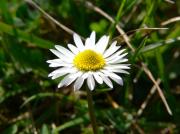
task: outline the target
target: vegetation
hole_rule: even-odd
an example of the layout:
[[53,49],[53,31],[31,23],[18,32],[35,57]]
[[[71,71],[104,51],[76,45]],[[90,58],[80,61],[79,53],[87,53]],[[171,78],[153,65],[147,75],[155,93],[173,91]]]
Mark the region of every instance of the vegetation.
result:
[[34,0],[34,3],[30,0],[0,0],[0,134],[59,134],[57,133],[65,134],[91,134],[92,130],[88,110],[87,97],[84,88],[75,93],[71,86],[58,89],[57,86],[60,79],[52,80],[47,75],[53,70],[48,67],[47,60],[54,58],[54,55],[48,50],[56,44],[66,47],[67,43],[73,43],[72,32],[74,31],[84,38],[88,37],[93,30],[97,32],[97,36],[100,37],[105,34],[111,36],[111,40],[117,40],[120,45],[128,50],[128,57],[131,68],[129,75],[122,75],[124,82],[124,86],[120,86],[114,83],[114,90],[108,89],[106,85],[98,85],[93,93],[93,98],[98,127],[99,134],[141,133],[139,134],[149,133],[176,134],[180,133],[180,69],[179,71],[180,63],[179,57],[180,53],[180,25],[178,16],[180,13],[180,1],[164,0],[96,0],[91,1],[75,0]]

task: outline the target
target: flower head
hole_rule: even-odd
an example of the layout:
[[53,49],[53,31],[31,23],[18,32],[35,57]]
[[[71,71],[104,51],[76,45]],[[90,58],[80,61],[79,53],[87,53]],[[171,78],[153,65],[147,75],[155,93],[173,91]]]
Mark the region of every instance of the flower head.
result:
[[64,76],[63,80],[61,80],[58,86],[58,88],[62,87],[63,86],[67,86],[74,82],[74,89],[77,90],[81,88],[85,80],[87,80],[87,84],[90,90],[93,90],[95,87],[95,81],[100,84],[105,83],[111,88],[113,88],[113,85],[111,81],[112,80],[121,85],[123,85],[123,81],[121,77],[117,74],[121,73],[125,73],[127,74],[129,73],[125,70],[129,68],[129,64],[125,64],[123,63],[128,61],[128,59],[124,57],[128,54],[124,53],[125,49],[120,50],[120,46],[116,46],[117,42],[118,41],[115,41],[107,48],[109,40],[109,37],[105,35],[101,37],[97,43],[95,41],[95,32],[92,32],[89,38],[86,39],[84,45],[83,43],[79,36],[76,34],[73,35],[74,41],[76,46],[69,44],[67,45],[69,49],[67,49],[59,45],[55,45],[55,49],[50,49],[52,53],[56,55],[59,58],[55,59],[46,61],[49,63],[49,67],[56,67],[57,69],[49,74],[49,77],[52,77],[52,79],[55,79],[59,77]]

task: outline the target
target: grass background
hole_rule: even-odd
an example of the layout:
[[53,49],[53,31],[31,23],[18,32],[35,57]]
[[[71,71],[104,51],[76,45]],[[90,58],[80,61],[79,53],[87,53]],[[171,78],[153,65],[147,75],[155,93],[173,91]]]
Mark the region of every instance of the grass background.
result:
[[[104,85],[98,85],[96,90],[93,93],[94,102],[99,129],[100,134],[140,133],[165,134],[169,133],[176,134],[180,133],[180,60],[180,49],[179,45],[180,41],[180,24],[178,21],[163,25],[163,22],[180,15],[180,0],[173,3],[166,0],[91,0],[88,6],[87,1],[79,0],[34,0],[41,8],[58,21],[85,38],[88,37],[92,30],[96,31],[98,38],[105,34],[111,35],[111,40],[117,40],[121,46],[128,49],[131,68],[130,75],[122,75],[124,82],[124,87],[114,84],[114,89],[110,90]],[[66,43],[73,43],[72,35],[61,28],[43,14],[35,7],[22,0],[1,0],[0,3],[0,134],[29,134],[33,133],[48,134],[70,134],[74,133],[91,134],[92,132],[88,112],[86,97],[86,93],[82,88],[80,92],[74,92],[71,86],[60,89],[57,89],[57,84],[61,78],[54,81],[50,80],[46,75],[53,70],[48,67],[46,60],[53,59],[54,55],[48,50],[54,47],[54,44],[59,44],[66,47]],[[141,62],[144,62],[156,80],[161,79],[160,86],[169,105],[172,111],[173,115],[169,115],[157,91],[152,96],[150,91],[154,84],[148,77],[144,71]],[[131,51],[120,34],[116,29],[116,24],[120,26],[127,33],[131,44],[136,52]],[[166,27],[166,30],[142,30],[131,32],[127,32],[137,29],[147,27]],[[115,24],[111,22],[103,16],[96,10],[97,8],[102,10],[114,19]],[[138,111],[144,101],[147,105],[145,109],[139,115]],[[145,101],[148,97],[149,96],[149,101]]]

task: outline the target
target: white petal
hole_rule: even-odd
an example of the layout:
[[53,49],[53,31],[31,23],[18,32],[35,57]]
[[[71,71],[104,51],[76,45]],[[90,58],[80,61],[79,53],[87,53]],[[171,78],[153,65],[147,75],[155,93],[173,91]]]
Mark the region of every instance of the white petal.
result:
[[88,76],[87,80],[87,84],[90,90],[92,91],[93,90],[95,86],[95,82],[93,77],[92,74]]
[[[84,73],[81,72],[79,72],[75,74],[70,74],[72,75],[68,78],[70,78],[69,81],[67,81],[66,85],[65,83],[66,86],[70,85],[74,80],[75,82],[75,78],[76,79],[82,75]],[[71,78],[71,76],[72,76],[72,77]]]
[[94,50],[95,48],[95,39],[96,33],[93,31],[90,36],[90,37],[86,39],[85,44],[85,49],[90,49]]
[[78,48],[77,48],[73,45],[72,44],[68,44],[68,47],[76,56],[79,52]]
[[[127,70],[119,69],[110,69],[111,72],[120,73],[129,74],[129,72],[125,71]],[[107,69],[106,67],[105,69]]]
[[130,69],[129,65],[131,64],[117,64],[115,65],[109,65],[105,67],[108,69]]
[[107,75],[113,80],[117,83],[121,85],[123,85],[123,81],[121,77],[112,72],[110,72],[106,70],[100,70],[106,75]]
[[110,75],[109,77],[113,80],[118,84],[122,86],[123,86],[123,81],[121,77],[117,78],[114,77]]
[[58,57],[61,58],[62,57],[62,53],[59,52],[59,51],[52,49],[49,50]]
[[58,87],[59,88],[63,87],[64,86],[62,82],[59,82]]
[[92,42],[95,46],[95,39],[96,35],[95,31],[93,31],[90,36],[91,43]]
[[80,36],[75,33],[73,36],[74,40],[75,43],[78,49],[78,50],[83,51],[84,50],[84,46],[82,41],[80,37]]
[[91,46],[90,46],[93,50],[95,47],[95,37],[96,35],[94,31],[91,33],[89,40],[90,39]]
[[[77,70],[74,68],[63,67],[63,68],[56,69],[56,70],[52,72],[47,76],[49,77],[53,76],[53,78],[56,79],[54,78],[55,76],[59,76],[59,77],[64,75],[68,73],[76,72]],[[58,77],[56,77],[56,78],[57,78]]]
[[101,76],[101,77],[106,84],[111,88],[113,88],[113,85],[109,78],[103,74],[104,75],[100,74]]
[[120,48],[120,46],[116,46],[117,42],[118,41],[114,41],[109,48],[105,51],[103,57],[104,55],[104,58],[108,57],[112,55],[114,53]]
[[64,62],[60,59],[54,59],[52,60],[48,60],[45,62],[50,63],[60,63]]
[[82,86],[84,82],[84,78],[81,76],[75,81],[74,86],[74,90],[79,90]]
[[53,63],[48,65],[50,66],[48,67],[59,67],[62,66],[57,63]]
[[[119,51],[107,58],[106,57],[106,61],[108,61],[112,60],[118,56],[122,56],[119,54],[121,54],[127,49],[123,49]],[[125,53],[126,55],[128,54],[126,53]],[[124,55],[124,54],[123,53],[123,55]]]
[[90,38],[87,38],[85,42],[85,49],[93,49]]
[[49,66],[50,67],[62,67],[60,66],[64,67],[62,66],[71,67],[74,65],[70,63],[66,63],[60,59],[52,59],[54,60],[49,60],[45,62],[50,63]]
[[55,79],[62,76],[67,74],[67,72],[63,72],[55,74],[52,76],[52,79]]
[[53,63],[48,65],[50,66],[48,67],[72,67],[73,65],[74,64],[64,63]]
[[91,72],[87,72],[83,74],[82,76],[85,80],[91,73]]
[[53,49],[51,49],[49,50],[63,61],[67,63],[72,63],[72,58],[66,57],[68,56],[64,55],[58,51]]
[[103,54],[108,44],[109,38],[109,36],[105,36],[104,34],[104,36],[100,38],[98,42],[96,44],[96,51],[102,54]]
[[96,73],[93,73],[93,75],[96,81],[100,84],[104,83],[103,82],[102,78],[100,77],[98,73],[94,72]]
[[119,56],[117,57],[112,60],[106,62],[107,64],[111,64],[120,63],[127,62],[129,60],[127,59],[121,59],[123,58]]
[[77,72],[79,73],[68,74],[70,75],[65,76],[63,80],[59,83],[58,88],[63,87],[61,86],[66,86],[70,85],[73,81],[75,81],[76,78],[82,75],[82,72]]
[[125,54],[122,54],[118,57],[123,58],[128,54],[128,53],[123,53]]
[[59,45],[55,45],[55,48],[63,54],[67,56],[68,57],[73,59],[75,55],[70,51],[67,49]]

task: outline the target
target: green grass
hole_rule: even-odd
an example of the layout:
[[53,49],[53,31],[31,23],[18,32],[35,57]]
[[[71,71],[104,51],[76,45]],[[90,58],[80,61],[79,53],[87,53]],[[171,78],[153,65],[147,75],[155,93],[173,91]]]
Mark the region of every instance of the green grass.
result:
[[[93,5],[97,6],[113,18],[116,23],[112,23],[103,16],[86,5],[86,1],[80,0],[64,0],[60,1],[42,0],[34,0],[41,8],[61,23],[85,38],[94,30],[97,34],[97,39],[105,34],[109,34],[112,39],[118,40],[119,45],[127,49],[129,61],[131,65],[130,75],[122,75],[124,82],[124,86],[119,86],[114,83],[114,90],[109,90],[105,84],[99,85],[93,93],[93,97],[95,109],[95,113],[100,134],[139,133],[162,133],[167,131],[173,134],[180,134],[180,96],[179,92],[180,66],[180,62],[179,57],[180,49],[179,45],[180,41],[180,29],[178,21],[162,26],[161,23],[171,18],[179,16],[180,5],[176,0],[174,5],[162,0],[155,1],[147,0],[103,0],[105,1],[97,0],[91,1]],[[56,89],[60,79],[52,80],[47,75],[53,70],[48,67],[47,60],[54,58],[53,54],[48,49],[53,48],[55,44],[59,44],[65,47],[67,43],[73,43],[73,39],[72,35],[60,28],[52,21],[46,17],[36,8],[22,0],[0,0],[0,133],[5,134],[29,134],[37,132],[39,134],[69,134],[73,133],[90,134],[92,133],[88,111],[86,95],[83,89],[79,92],[74,92],[71,86],[60,89]],[[136,115],[141,105],[149,94],[150,90],[154,84],[143,70],[141,64],[142,62],[146,64],[156,80],[160,78],[162,82],[160,86],[172,111],[173,115],[169,115],[157,91],[151,98],[141,116]],[[134,52],[128,47],[116,28],[117,23],[126,32],[135,51]],[[146,27],[165,27],[169,29],[153,30],[141,30],[127,33],[129,31]]]

